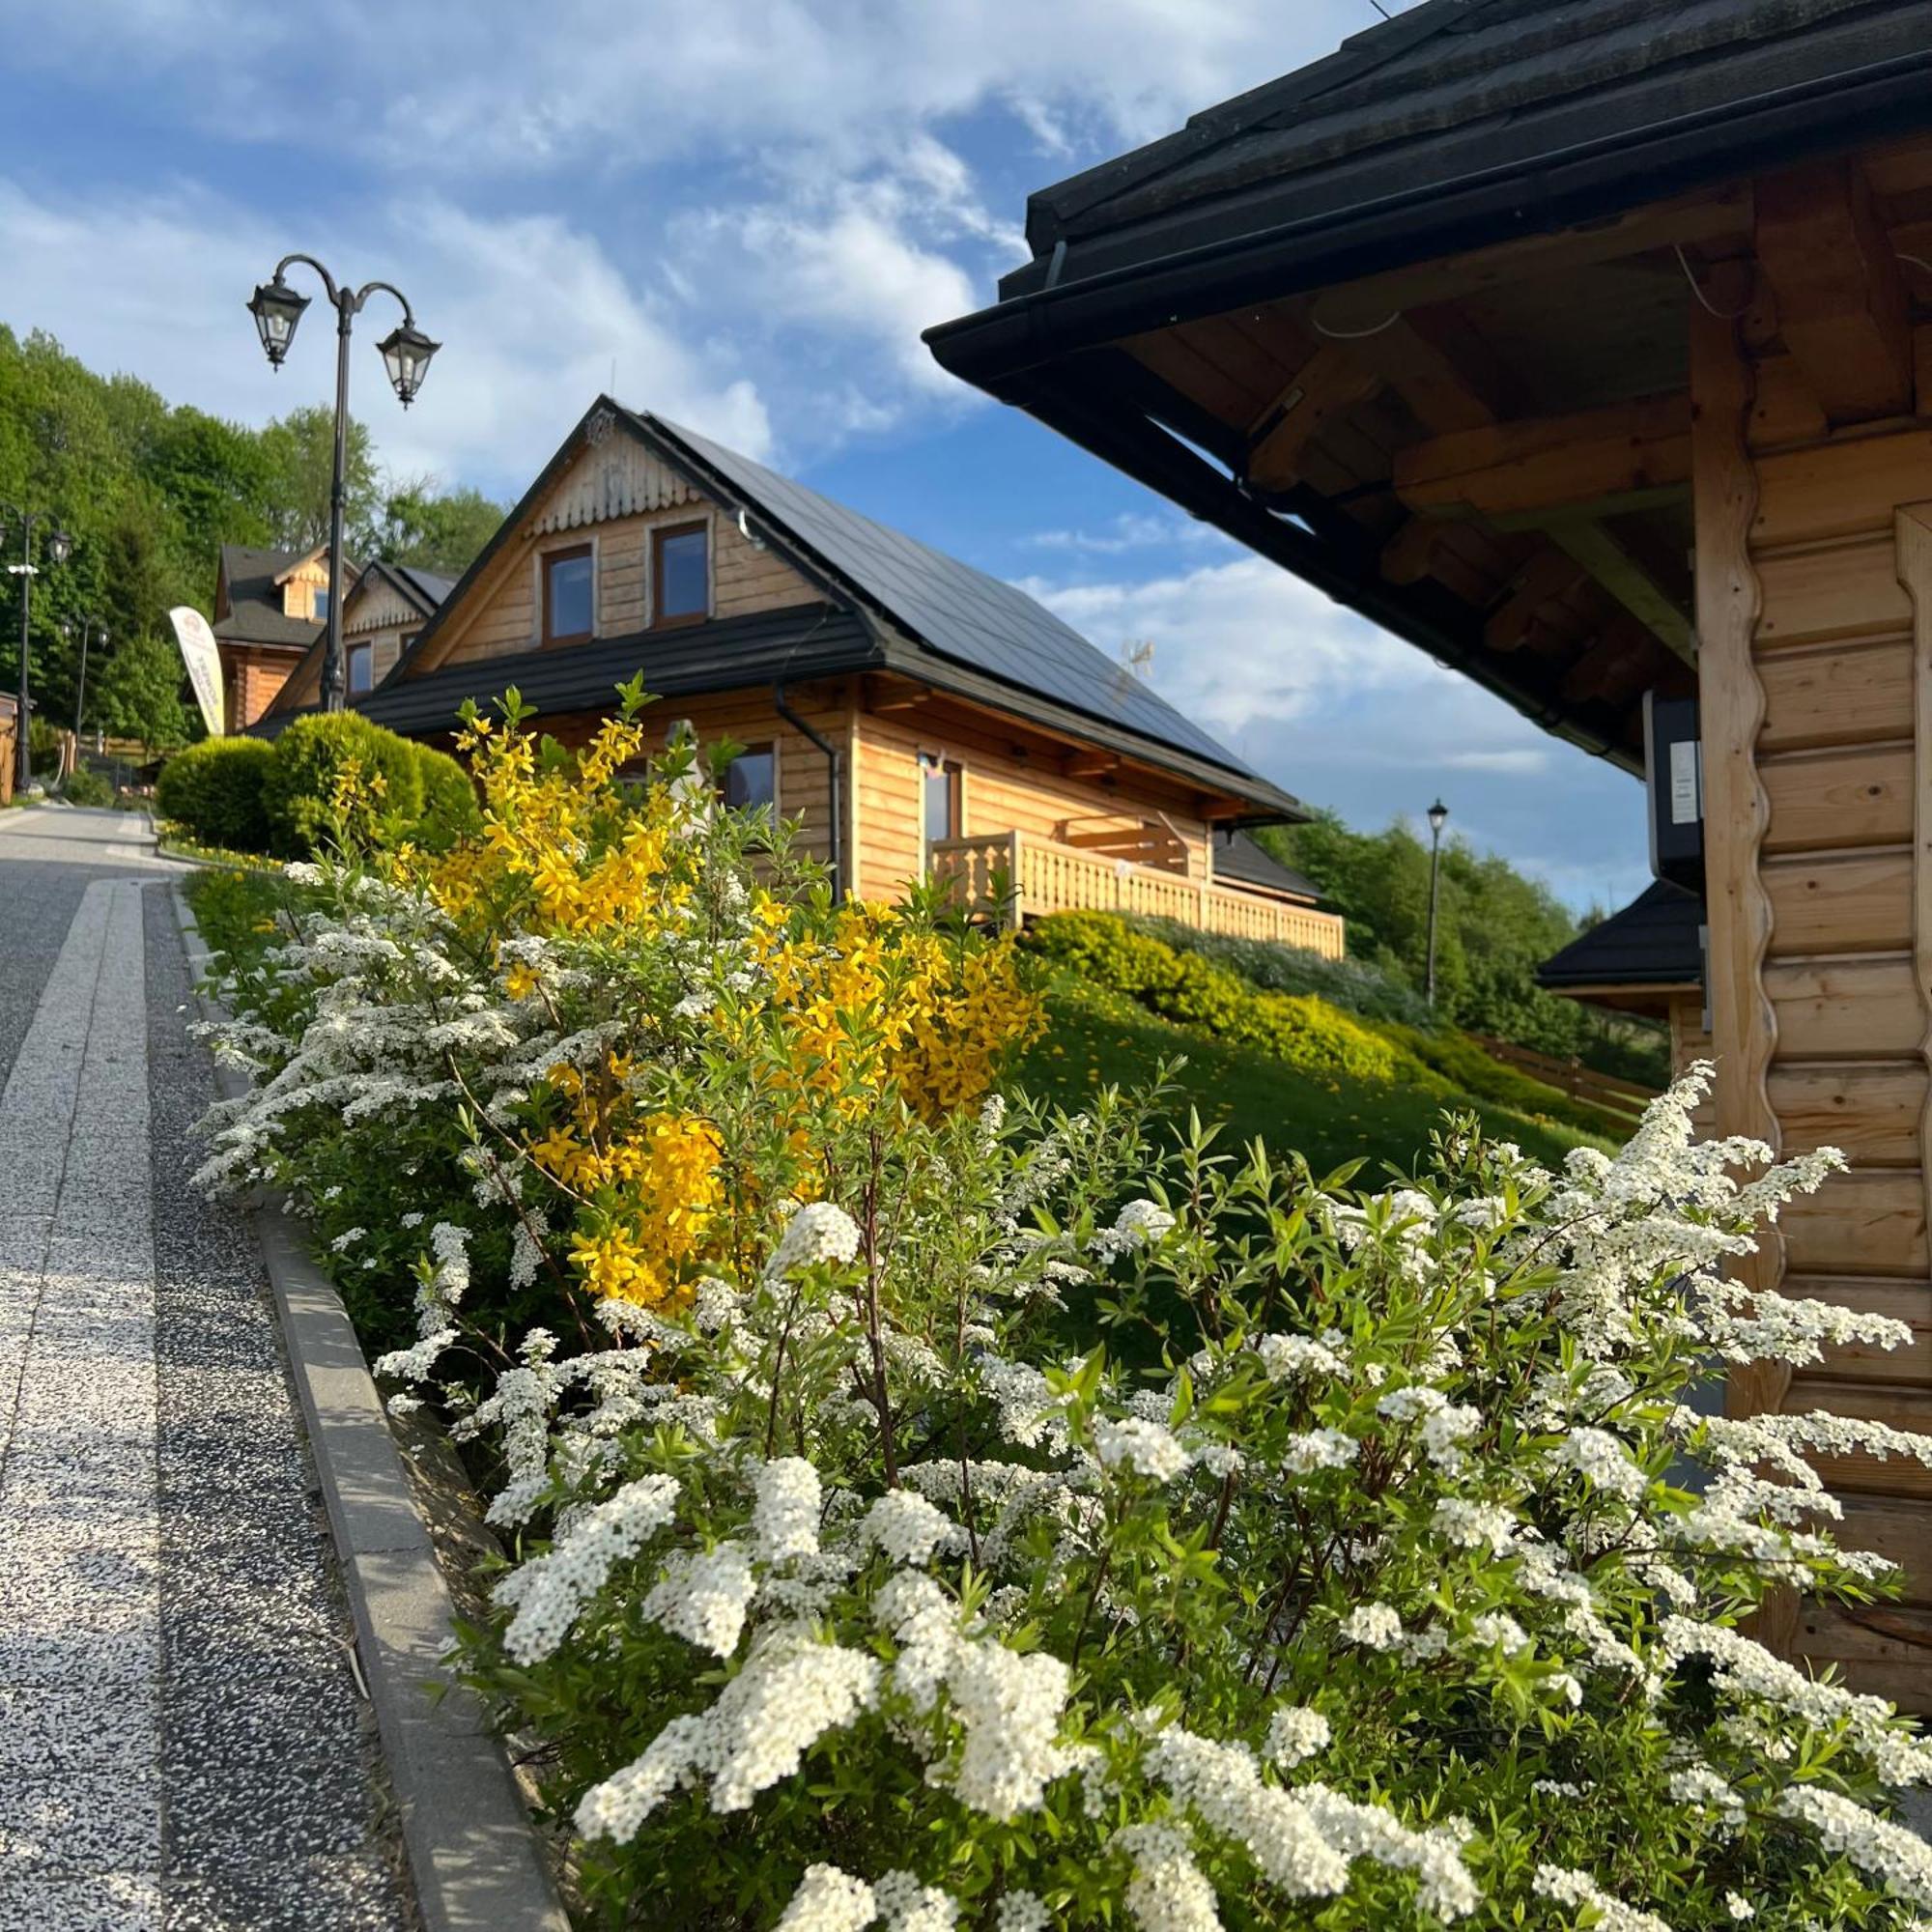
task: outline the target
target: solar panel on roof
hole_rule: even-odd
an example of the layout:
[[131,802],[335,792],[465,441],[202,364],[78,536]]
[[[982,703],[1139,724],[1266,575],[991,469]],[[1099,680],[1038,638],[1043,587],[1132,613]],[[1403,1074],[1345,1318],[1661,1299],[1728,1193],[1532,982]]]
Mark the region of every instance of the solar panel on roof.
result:
[[874,600],[928,649],[1022,689],[1033,690],[1079,711],[1252,779],[1260,776],[1078,632],[1019,588],[774,472],[757,463],[659,416],[643,419],[689,450]]

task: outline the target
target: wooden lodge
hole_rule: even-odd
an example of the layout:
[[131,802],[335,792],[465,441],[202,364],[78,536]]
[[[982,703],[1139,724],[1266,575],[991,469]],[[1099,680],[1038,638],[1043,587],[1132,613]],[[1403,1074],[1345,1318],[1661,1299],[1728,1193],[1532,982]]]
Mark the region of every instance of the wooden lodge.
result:
[[213,628],[221,661],[225,718],[230,730],[244,730],[268,711],[321,631],[327,612],[328,575],[327,546],[304,551],[263,550],[235,544],[221,547],[213,604]]
[[[1071,908],[1133,911],[1342,955],[1345,929],[1308,883],[1266,855],[1243,828],[1304,818],[1305,810],[1021,590],[856,513],[686,429],[599,399],[480,554],[369,693],[351,697],[371,719],[410,735],[439,739],[451,731],[459,703],[516,686],[559,742],[582,743],[610,709],[615,685],[640,672],[666,723],[744,747],[721,781],[728,804],[772,806],[849,893],[888,900],[923,878],[950,880],[968,902],[1009,921]],[[312,668],[256,729],[270,734],[316,700],[319,647]]]
[[[346,596],[341,619],[348,700],[356,704],[387,676],[451,590],[452,579],[409,566],[377,561],[364,567]],[[326,634],[319,630],[260,719],[261,735],[273,737],[289,718],[320,705]]]
[[[1027,216],[1033,259],[1003,281],[997,305],[930,332],[938,359],[1514,703],[1548,729],[1641,774],[1645,693],[1698,699],[1706,956],[1642,995],[1711,1018],[1718,1126],[1795,1150],[1836,1144],[1852,1164],[1768,1237],[1747,1275],[1932,1327],[1932,5],[1902,0],[1424,0],[1307,68],[1195,116],[1181,131],[1033,195]],[[1767,1635],[1919,1711],[1932,1708],[1932,1470],[1855,1456],[1823,1466],[1847,1502],[1846,1540],[1906,1564],[1905,1601],[1845,1611],[1795,1605],[1767,1617]],[[1734,1411],[1820,1408],[1932,1431],[1932,1351],[1839,1349],[1817,1369],[1734,1378]]]

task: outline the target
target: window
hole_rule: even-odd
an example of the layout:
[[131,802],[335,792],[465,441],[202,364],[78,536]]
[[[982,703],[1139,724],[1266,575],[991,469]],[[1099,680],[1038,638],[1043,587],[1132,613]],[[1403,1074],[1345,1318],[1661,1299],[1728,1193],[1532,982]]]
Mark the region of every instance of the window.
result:
[[961,836],[960,768],[957,763],[926,755],[923,757],[923,832],[926,844]]
[[658,529],[652,535],[652,623],[659,626],[700,621],[709,614],[708,529],[703,523]]
[[373,644],[360,643],[349,646],[347,653],[348,693],[352,696],[362,695],[373,689]]
[[543,557],[543,640],[546,644],[579,641],[591,636],[593,621],[593,554],[589,544],[550,553]]
[[776,801],[776,756],[774,747],[770,743],[746,746],[723,774],[719,789],[723,803],[729,809],[742,810],[775,806]]
[[418,638],[421,634],[419,630],[403,633],[399,641],[399,654],[406,653],[413,647]]
[[312,616],[315,621],[322,622],[327,620],[328,612],[328,590],[327,586],[316,586],[312,593]]

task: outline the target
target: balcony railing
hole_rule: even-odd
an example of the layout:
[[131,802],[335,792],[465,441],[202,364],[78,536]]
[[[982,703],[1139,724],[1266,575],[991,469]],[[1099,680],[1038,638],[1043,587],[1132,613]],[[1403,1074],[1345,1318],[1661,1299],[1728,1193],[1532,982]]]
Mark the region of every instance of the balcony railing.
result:
[[1339,959],[1345,952],[1345,923],[1340,917],[1268,896],[1033,838],[1016,831],[935,841],[930,848],[930,872],[936,883],[952,882],[957,898],[978,913],[1016,928],[1028,918],[1071,911],[1097,911],[1171,919],[1209,932],[1280,943]]

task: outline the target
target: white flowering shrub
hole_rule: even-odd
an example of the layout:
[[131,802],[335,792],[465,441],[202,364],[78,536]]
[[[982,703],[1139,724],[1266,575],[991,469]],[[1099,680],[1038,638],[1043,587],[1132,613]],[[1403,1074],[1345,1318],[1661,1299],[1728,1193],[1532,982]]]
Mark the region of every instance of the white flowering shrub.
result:
[[[638,937],[611,1007],[609,936],[517,938],[481,957],[408,889],[341,882],[228,1035],[259,1066],[258,1098],[222,1116],[211,1179],[270,1172],[316,1212],[338,1273],[411,1251],[415,1334],[378,1364],[404,1396],[440,1405],[487,1477],[509,1557],[459,1662],[506,1719],[541,1738],[549,1802],[575,1839],[586,1913],[671,1929],[1379,1927],[1898,1928],[1932,1918],[1932,1851],[1890,1819],[1897,1793],[1932,1780],[1932,1749],[1888,1707],[1768,1655],[1743,1627],[1773,1589],[1858,1602],[1890,1587],[1883,1561],[1838,1548],[1812,1452],[1932,1458],[1932,1441],[1837,1416],[1712,1414],[1709,1392],[1727,1365],[1907,1341],[1897,1322],[1728,1286],[1720,1269],[1836,1159],[1692,1140],[1701,1068],[1656,1104],[1620,1156],[1579,1151],[1555,1175],[1454,1122],[1412,1181],[1377,1193],[1194,1132],[1161,1141],[1149,1100],[1102,1094],[1086,1116],[1048,1118],[1018,1096],[970,1109],[917,1106],[854,1047],[814,1058],[810,1108],[773,1111],[794,1021],[776,999],[765,1049],[706,1039],[702,1020],[777,972],[729,921]],[[650,1122],[706,1122],[705,1232],[639,1291],[605,1293],[605,1177],[540,1154],[546,1069],[617,1055]],[[360,1157],[389,1194],[326,1199]],[[506,1332],[511,1274],[547,1319]],[[535,961],[544,1003],[503,992],[504,971]]]

